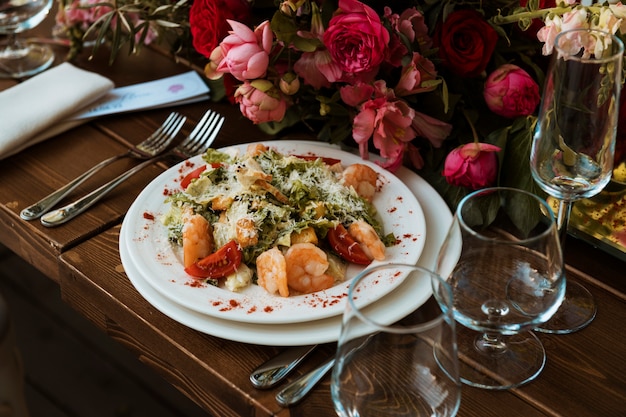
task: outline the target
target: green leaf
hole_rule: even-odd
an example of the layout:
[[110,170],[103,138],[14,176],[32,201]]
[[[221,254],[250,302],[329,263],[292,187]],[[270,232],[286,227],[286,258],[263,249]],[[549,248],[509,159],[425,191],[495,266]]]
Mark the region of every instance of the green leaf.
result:
[[523,236],[528,236],[529,234],[541,220],[543,216],[535,199],[531,196],[521,193],[512,194],[511,203],[506,206],[507,210],[507,214],[515,226],[522,232]]

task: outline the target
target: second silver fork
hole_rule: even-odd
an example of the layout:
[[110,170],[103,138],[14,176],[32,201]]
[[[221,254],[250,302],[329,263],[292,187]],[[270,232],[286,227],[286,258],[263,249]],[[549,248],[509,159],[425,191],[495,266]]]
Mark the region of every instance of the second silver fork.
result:
[[210,146],[216,137],[224,121],[224,117],[210,110],[205,113],[205,114],[194,129],[186,139],[174,148],[166,153],[162,154],[143,162],[83,197],[64,207],[50,212],[41,217],[41,221],[42,225],[49,227],[57,226],[70,220],[90,207],[115,188],[120,184],[145,167],[161,159],[171,159],[178,162],[206,151]]
[[25,220],[33,220],[39,218],[71,192],[93,175],[105,167],[118,160],[127,157],[132,157],[138,159],[149,159],[163,152],[170,144],[185,123],[187,118],[176,112],[172,112],[161,126],[146,139],[140,143],[131,148],[126,152],[109,158],[97,164],[76,178],[34,204],[22,210],[19,216]]

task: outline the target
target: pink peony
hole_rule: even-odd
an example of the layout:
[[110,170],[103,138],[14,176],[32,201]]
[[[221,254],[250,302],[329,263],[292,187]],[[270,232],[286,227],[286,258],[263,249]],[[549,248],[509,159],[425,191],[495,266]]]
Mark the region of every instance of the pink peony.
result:
[[243,81],[257,79],[265,76],[269,63],[269,54],[272,48],[273,36],[269,21],[264,21],[253,32],[250,28],[243,24],[232,20],[227,20],[233,29],[230,33],[216,49],[221,50],[216,52],[215,49],[211,54],[211,60],[219,59],[219,62],[213,62],[209,65],[219,75],[227,72],[233,75],[238,80]]
[[490,144],[473,142],[468,144],[462,145],[456,148],[449,153],[446,158],[443,173],[446,180],[450,185],[468,187],[476,190],[494,184],[498,173],[498,162],[496,152],[502,150],[498,147]]
[[389,33],[382,23],[377,13],[371,8],[355,0],[339,0],[339,8],[331,20],[323,36],[323,42],[333,60],[345,74],[346,80],[351,81],[361,80],[365,82],[373,79],[379,65],[383,62],[388,51],[387,46],[390,41]]
[[283,119],[287,108],[287,102],[278,89],[270,82],[266,80],[256,80],[251,82],[245,81],[242,85],[238,87],[234,94],[235,100],[240,106],[240,110],[242,114],[256,124],[273,121],[278,122]]
[[529,74],[518,66],[511,64],[504,64],[490,74],[486,81],[483,92],[484,98],[489,109],[493,112],[504,117],[511,118],[530,115],[534,112],[541,99],[539,91],[539,86]]

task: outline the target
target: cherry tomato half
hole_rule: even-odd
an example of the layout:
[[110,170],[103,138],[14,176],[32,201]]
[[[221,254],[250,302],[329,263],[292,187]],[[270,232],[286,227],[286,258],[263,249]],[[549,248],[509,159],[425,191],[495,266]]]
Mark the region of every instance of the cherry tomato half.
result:
[[181,184],[182,189],[184,190],[188,187],[192,180],[198,178],[201,174],[203,172],[206,170],[206,165],[202,165],[190,172],[182,179]]
[[222,278],[233,273],[241,263],[242,259],[242,252],[236,241],[232,240],[215,252],[185,268],[186,273],[197,278],[210,278],[215,279]]
[[323,157],[312,155],[294,155],[298,158],[303,159],[309,161],[314,161],[318,159],[321,159],[326,165],[331,166],[341,162],[341,160],[333,158],[327,157]]
[[[201,174],[205,171],[207,166],[206,165],[202,165],[190,172],[182,179],[181,184],[182,189],[185,190],[190,184],[193,179],[199,178]],[[223,165],[220,163],[212,163],[210,164],[212,168],[217,168]]]
[[370,264],[371,260],[363,250],[359,244],[348,232],[343,225],[340,224],[333,229],[329,229],[327,235],[328,240],[333,250],[339,254],[343,259],[356,264],[366,265]]

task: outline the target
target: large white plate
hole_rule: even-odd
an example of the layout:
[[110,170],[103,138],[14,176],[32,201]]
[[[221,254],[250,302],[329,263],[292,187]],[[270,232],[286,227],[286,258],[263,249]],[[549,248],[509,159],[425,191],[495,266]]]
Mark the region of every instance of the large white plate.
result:
[[[132,262],[128,262],[129,253],[124,236],[126,227],[122,227],[120,238],[120,254],[125,265],[127,275],[140,294],[153,306],[167,316],[184,325],[201,332],[232,341],[272,346],[295,346],[319,343],[328,343],[338,341],[341,324],[341,315],[320,320],[297,324],[253,324],[220,319],[193,311],[165,297],[149,285],[133,267]],[[433,268],[439,248],[444,239],[452,220],[452,215],[444,201],[426,181],[408,169],[401,168],[396,174],[410,189],[419,201],[423,210],[428,231],[423,252],[417,264],[427,268]],[[414,280],[405,280],[391,294],[369,307],[376,313],[382,316],[394,315],[400,317],[425,302],[433,292],[429,282]]]
[[[351,279],[365,267],[353,264],[349,265],[346,280],[327,290],[310,294],[285,297],[270,294],[257,285],[251,285],[239,292],[209,285],[200,285],[183,271],[181,251],[167,241],[167,230],[158,219],[169,209],[169,203],[165,203],[165,194],[179,188],[180,179],[193,168],[205,162],[198,156],[173,167],[152,181],[141,193],[128,211],[122,226],[124,233],[119,239],[126,242],[129,256],[124,259],[124,266],[139,273],[143,279],[164,296],[191,310],[222,319],[259,324],[298,323],[322,319],[343,313],[343,304]],[[378,172],[378,190],[372,202],[379,212],[385,234],[393,231],[398,244],[387,248],[384,263],[392,262],[413,264],[417,262],[424,247],[426,228],[423,211],[418,201],[405,184],[394,175],[373,163],[364,161],[358,156],[330,147],[309,142],[283,141],[266,143],[284,154],[325,156],[340,159],[345,166],[355,163],[366,163]],[[387,294],[402,282],[403,276],[385,275],[374,281],[366,295],[359,301],[365,305]],[[243,152],[247,145],[231,147]]]

